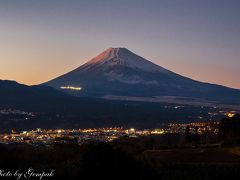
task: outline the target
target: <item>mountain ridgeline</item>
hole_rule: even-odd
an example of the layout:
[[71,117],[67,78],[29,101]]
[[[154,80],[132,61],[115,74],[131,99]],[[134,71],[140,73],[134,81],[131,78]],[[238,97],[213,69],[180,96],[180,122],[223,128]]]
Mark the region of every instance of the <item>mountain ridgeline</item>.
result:
[[[202,100],[213,101],[222,104],[240,104],[240,90],[230,88],[218,85],[200,82],[180,75],[168,70],[149,61],[137,55],[125,48],[109,48],[94,58],[83,65],[72,71],[43,84],[68,92],[76,96],[95,97],[117,96],[130,97],[172,97],[183,98],[191,100],[193,98]],[[82,90],[77,91],[67,88],[64,89],[60,87],[78,87]]]
[[59,103],[62,102],[67,101],[71,101],[71,96],[65,93],[55,89],[48,86],[39,85],[33,86],[29,86],[22,84],[20,84],[14,81],[2,80],[0,80],[0,108],[7,108],[20,109],[34,111],[44,109],[44,111],[48,108],[52,108],[56,107],[57,108]]

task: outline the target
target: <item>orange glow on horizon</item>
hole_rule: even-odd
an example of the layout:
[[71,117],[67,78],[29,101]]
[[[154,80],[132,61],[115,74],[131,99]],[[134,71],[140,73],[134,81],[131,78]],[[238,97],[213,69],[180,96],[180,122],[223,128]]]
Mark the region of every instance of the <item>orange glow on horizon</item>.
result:
[[[240,89],[240,83],[235,81],[236,77],[238,77],[236,72],[227,69],[222,68],[222,70],[218,72],[218,71],[213,72],[211,68],[209,67],[195,65],[198,67],[196,67],[192,65],[187,66],[189,67],[183,66],[178,66],[168,65],[169,69],[181,75],[186,76],[195,80],[216,84],[227,86],[233,88]],[[21,71],[18,69],[12,69],[8,71],[7,69],[2,69],[0,66],[0,79],[3,80],[13,80],[23,84],[30,85],[35,85],[40,84],[46,82],[50,80],[74,69],[73,67],[60,67],[60,68],[53,71],[49,69],[44,68],[42,68],[46,70],[42,73],[40,69],[30,69],[27,71]]]
[[[11,48],[14,53],[12,53],[5,47],[0,45],[0,48],[3,48],[3,52],[1,55],[0,59],[4,59],[4,61],[0,61],[0,79],[10,80],[14,80],[20,83],[31,85],[41,84],[68,72],[78,67],[94,57],[100,52],[85,52],[82,56],[82,52],[69,50],[69,48],[64,49],[62,48],[51,49],[51,51],[44,51],[42,54],[36,53],[35,47],[29,48],[30,54],[22,53],[22,52],[27,50],[17,49],[20,47]],[[185,61],[180,59],[172,59],[165,57],[158,57],[150,58],[148,54],[145,58],[150,60],[157,59],[161,59],[158,61],[154,61],[154,63],[159,65],[170,70],[179,74],[199,81],[222,85],[234,88],[240,89],[240,83],[237,77],[239,77],[239,69],[228,66],[213,64],[205,64],[201,63],[195,64],[188,60]],[[63,52],[65,53],[58,53]]]

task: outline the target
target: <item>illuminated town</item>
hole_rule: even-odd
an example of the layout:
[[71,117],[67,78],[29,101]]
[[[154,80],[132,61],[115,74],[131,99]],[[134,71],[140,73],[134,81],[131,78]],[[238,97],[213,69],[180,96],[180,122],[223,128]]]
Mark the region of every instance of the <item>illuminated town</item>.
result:
[[[98,128],[88,129],[45,129],[37,128],[33,130],[14,130],[6,132],[4,131],[0,131],[0,144],[18,144],[25,143],[36,146],[41,145],[50,145],[56,143],[64,143],[75,142],[81,144],[87,141],[94,141],[109,142],[117,139],[122,137],[126,137],[137,138],[143,136],[148,136],[170,134],[178,134],[182,135],[186,133],[186,129],[188,128],[191,134],[208,135],[217,135],[219,131],[219,121],[214,121],[209,119],[208,121],[201,121],[203,117],[198,117],[197,122],[183,123],[174,123],[164,124],[158,127],[159,128],[149,129],[125,128],[121,127]],[[36,113],[17,110],[11,109],[0,109],[0,115],[4,116],[9,115],[18,115],[11,117],[11,121],[19,122],[17,121],[30,121],[38,115]],[[235,111],[217,110],[219,111],[209,112],[208,114],[210,118],[214,116],[221,115],[229,117],[233,117],[233,115],[239,112]],[[174,108],[182,108],[178,106]]]
[[38,146],[39,145],[50,145],[54,143],[63,143],[76,142],[80,144],[90,140],[97,141],[108,142],[112,141],[121,137],[128,137],[135,138],[143,136],[159,135],[175,133],[180,134],[184,134],[186,130],[186,127],[190,127],[190,131],[194,134],[196,127],[198,133],[202,135],[207,133],[216,134],[218,133],[218,122],[210,123],[198,123],[180,124],[176,124],[170,123],[166,128],[138,130],[134,128],[126,129],[119,127],[110,128],[84,129],[70,129],[42,130],[41,128],[37,128],[36,130],[17,132],[13,130],[9,133],[0,134],[0,143],[5,144],[14,144],[14,143],[18,144],[25,143]]

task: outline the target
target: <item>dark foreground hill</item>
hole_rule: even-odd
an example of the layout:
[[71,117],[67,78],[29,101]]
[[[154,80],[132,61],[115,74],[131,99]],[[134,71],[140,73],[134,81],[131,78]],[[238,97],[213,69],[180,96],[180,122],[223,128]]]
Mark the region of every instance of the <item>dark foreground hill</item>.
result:
[[[115,179],[128,179],[151,180],[157,179],[162,180],[172,180],[176,179],[183,180],[197,180],[202,179],[206,180],[219,179],[234,179],[240,176],[240,161],[239,156],[233,153],[229,152],[229,149],[217,147],[217,148],[174,148],[163,146],[161,147],[162,144],[156,143],[150,138],[145,140],[130,138],[124,139],[119,142],[106,143],[90,142],[86,143],[80,146],[74,143],[62,144],[56,144],[50,147],[34,147],[27,145],[0,145],[0,166],[1,170],[13,172],[17,169],[22,173],[29,171],[29,168],[36,173],[46,172],[47,173],[53,172],[51,177],[44,177],[41,179],[60,179],[62,178],[71,180],[80,179],[85,179],[89,180],[102,179],[110,180]],[[163,139],[160,135],[158,138]]]

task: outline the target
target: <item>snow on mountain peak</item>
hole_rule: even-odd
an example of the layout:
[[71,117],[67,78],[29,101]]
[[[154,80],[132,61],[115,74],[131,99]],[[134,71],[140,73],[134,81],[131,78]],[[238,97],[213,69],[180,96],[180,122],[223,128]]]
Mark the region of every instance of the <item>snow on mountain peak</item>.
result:
[[118,65],[125,66],[133,68],[138,68],[138,69],[150,72],[160,72],[169,73],[169,71],[145,59],[139,56],[125,48],[108,48],[108,49],[104,51],[94,58],[79,68],[89,69],[87,68],[94,66],[100,68],[100,67],[105,68]]

